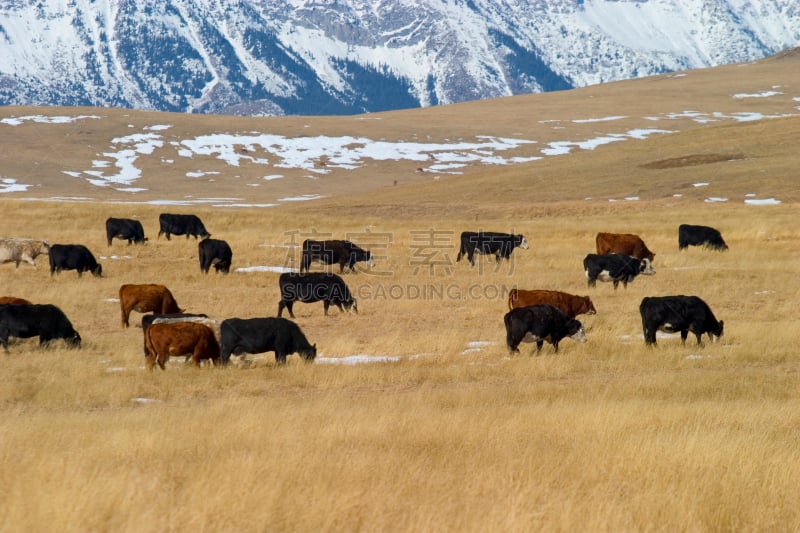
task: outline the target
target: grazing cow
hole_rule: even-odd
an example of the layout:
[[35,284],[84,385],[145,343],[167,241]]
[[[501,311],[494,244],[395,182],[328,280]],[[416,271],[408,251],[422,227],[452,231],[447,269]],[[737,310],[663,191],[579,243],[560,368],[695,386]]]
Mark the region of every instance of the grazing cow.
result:
[[509,293],[508,302],[509,310],[520,307],[524,307],[532,305],[547,304],[552,305],[571,318],[575,318],[578,314],[587,314],[592,315],[596,314],[596,310],[589,296],[579,296],[559,291],[551,290],[532,290],[512,289]]
[[79,277],[85,272],[91,272],[96,278],[102,275],[102,266],[96,260],[92,253],[85,246],[69,244],[70,245],[54,244],[50,247],[49,258],[50,270],[51,276],[64,270],[76,270]]
[[232,353],[236,355],[261,353],[270,351],[274,351],[277,364],[286,364],[286,356],[296,352],[306,361],[312,361],[316,356],[316,345],[311,345],[297,324],[287,319],[270,317],[268,318],[253,318],[249,319],[233,318],[223,320],[220,326],[220,332],[222,351],[221,353],[223,364],[227,364]]
[[143,284],[139,285],[131,284],[125,284],[120,287],[119,294],[123,327],[129,327],[129,315],[132,310],[142,313],[153,312],[160,314],[183,313],[184,309],[179,309],[175,299],[167,287],[163,285],[153,284]]
[[583,263],[589,287],[594,287],[598,279],[605,282],[612,281],[615,291],[621,281],[626,289],[628,283],[632,282],[638,274],[651,275],[656,271],[652,268],[649,258],[640,259],[627,255],[611,253],[603,255],[589,254],[585,257]]
[[493,232],[470,232],[466,231],[461,233],[460,240],[460,247],[456,261],[460,261],[463,256],[467,255],[468,260],[472,266],[474,266],[474,253],[495,255],[496,261],[499,262],[502,257],[508,261],[514,248],[528,249],[529,245],[524,235]]
[[655,254],[649,250],[641,238],[634,234],[625,234],[607,233],[599,232],[596,237],[596,253],[601,255],[614,253],[631,256],[640,259],[648,259],[652,264]]
[[187,240],[190,236],[205,238],[210,236],[199,217],[193,214],[171,214],[163,213],[159,215],[159,224],[160,228],[158,238],[164,233],[169,241],[171,235],[186,235]]
[[218,365],[220,361],[220,347],[212,329],[203,324],[192,322],[177,322],[173,323],[153,323],[146,330],[145,337],[148,353],[146,362],[148,370],[152,371],[156,363],[164,371],[166,362],[170,356],[185,356],[187,361],[191,359],[196,366],[200,366],[202,360],[211,360],[213,365]]
[[507,335],[507,345],[511,353],[519,353],[518,347],[521,342],[536,342],[538,354],[545,340],[551,343],[557,354],[559,342],[564,338],[569,337],[578,342],[586,342],[585,332],[581,322],[564,314],[554,306],[543,304],[517,308],[512,310],[505,314],[504,319]]
[[723,335],[723,321],[718,321],[709,307],[702,299],[696,296],[680,296],[650,297],[643,298],[639,308],[642,320],[644,340],[647,345],[656,345],[656,332],[660,330],[669,333],[680,332],[682,345],[685,343],[689,330],[696,335],[698,345],[703,346],[701,338],[703,334],[707,333],[712,342]]
[[0,299],[0,305],[4,304],[21,305],[32,305],[32,302],[25,299],[11,296],[2,296]]
[[371,252],[363,249],[351,242],[346,240],[322,240],[320,241],[308,239],[303,242],[300,272],[308,271],[311,262],[316,260],[328,265],[337,263],[340,267],[340,273],[343,273],[346,265],[352,272],[356,272],[354,267],[357,262],[366,262],[371,268],[374,264]]
[[40,347],[55,339],[63,339],[69,347],[80,347],[81,338],[61,309],[51,304],[5,304],[0,306],[0,342],[8,353],[9,337],[24,338],[39,336]]
[[704,246],[716,250],[723,251],[728,249],[727,245],[724,241],[720,232],[716,229],[708,226],[681,224],[678,231],[679,250],[685,249],[689,246]]
[[148,353],[147,348],[147,339],[146,334],[148,327],[154,323],[171,323],[184,321],[191,322],[198,322],[207,325],[211,325],[203,320],[209,320],[206,314],[178,313],[172,313],[170,314],[147,314],[142,316],[141,321],[141,326],[143,331],[144,343],[144,353],[146,357]]
[[17,269],[21,261],[25,261],[36,268],[35,260],[38,255],[48,254],[50,246],[48,241],[44,240],[37,240],[25,238],[0,238],[0,263],[14,262]]
[[335,305],[342,311],[347,310],[357,312],[357,304],[345,282],[338,275],[331,273],[282,273],[279,278],[281,297],[278,308],[278,318],[282,315],[284,307],[288,310],[290,317],[294,318],[292,307],[294,302],[312,303],[322,300],[324,305],[324,314],[327,315],[331,304]]
[[138,220],[123,218],[115,218],[111,217],[106,220],[106,233],[108,246],[111,246],[113,237],[123,240],[127,240],[129,246],[133,243],[138,244],[144,244],[148,239],[145,237],[142,225]]
[[201,272],[208,273],[209,269],[213,265],[216,271],[228,274],[230,270],[232,259],[232,249],[226,241],[217,239],[205,238],[198,243],[198,253]]

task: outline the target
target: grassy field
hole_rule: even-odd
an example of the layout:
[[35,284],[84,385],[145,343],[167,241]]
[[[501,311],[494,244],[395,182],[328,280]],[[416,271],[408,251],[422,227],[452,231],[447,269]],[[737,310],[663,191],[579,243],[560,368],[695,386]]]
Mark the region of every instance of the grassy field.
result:
[[[0,531],[793,531],[800,528],[795,492],[800,480],[800,355],[797,349],[798,245],[797,117],[751,122],[697,125],[684,132],[516,166],[472,168],[463,175],[390,184],[398,163],[371,167],[375,180],[321,183],[325,199],[262,209],[120,203],[112,190],[99,191],[94,201],[52,201],[49,185],[1,200],[0,234],[87,245],[104,266],[101,279],[68,271],[51,277],[43,256],[37,268],[0,264],[0,293],[60,306],[83,337],[82,349],[38,348],[36,340],[15,341],[0,359]],[[296,321],[319,351],[316,363],[306,365],[294,354],[285,367],[276,367],[272,354],[249,355],[244,364],[196,369],[172,358],[164,371],[145,371],[140,327],[121,328],[117,289],[124,283],[165,283],[183,308],[217,318],[275,316],[279,297],[277,273],[262,268],[292,266],[299,258],[295,244],[315,234],[351,238],[376,254],[376,267],[343,276],[358,299],[359,314],[323,314],[322,303],[295,305]],[[525,344],[520,355],[508,356],[502,319],[511,287],[556,289],[591,297],[599,314],[583,318],[589,342],[562,341],[558,355],[547,344],[538,356]],[[675,335],[661,336],[655,349],[644,346],[638,307],[643,296],[696,293],[726,323],[722,341],[700,347]],[[587,288],[581,262],[598,231],[637,232],[655,253],[655,273],[615,291],[609,283]],[[214,236],[229,241],[234,253],[231,275],[200,274],[195,239],[156,239],[160,212],[194,212]],[[476,267],[455,260],[459,232],[479,229],[524,233],[532,246],[500,264],[481,256]],[[677,250],[679,223],[707,224],[721,229],[730,251]],[[108,216],[139,218],[150,240],[145,246],[105,245],[104,222]],[[574,113],[615,114],[635,90],[634,83],[581,93],[597,95]],[[731,93],[729,69],[720,69],[715,86],[713,72],[703,72],[704,106],[713,108],[713,93]],[[542,104],[534,97],[506,101],[508,117]],[[466,108],[487,125],[503,102],[488,102],[485,117],[476,103]],[[774,60],[757,66],[777,78],[786,75],[787,63]],[[778,205],[745,205],[745,194],[781,199]],[[235,181],[220,177],[216,196],[237,194]],[[146,198],[167,197],[169,177]],[[553,109],[569,108],[554,95],[542,95]],[[182,129],[211,119],[183,116]],[[441,117],[457,108],[415,111]],[[64,152],[63,169],[81,165]],[[728,197],[728,202],[705,202],[709,196]],[[14,149],[4,148],[3,161],[11,161]],[[442,120],[432,120],[432,129],[446,130]],[[645,93],[654,80],[637,80]]]

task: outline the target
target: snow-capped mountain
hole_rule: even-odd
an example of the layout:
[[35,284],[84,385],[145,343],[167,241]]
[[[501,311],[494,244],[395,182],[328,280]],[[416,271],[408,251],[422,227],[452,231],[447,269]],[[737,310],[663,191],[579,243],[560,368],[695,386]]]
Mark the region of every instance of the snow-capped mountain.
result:
[[754,60],[800,44],[800,2],[793,0],[203,0],[50,0],[7,0],[0,5],[0,104],[116,106],[167,111],[264,115],[299,114],[347,114],[424,106],[563,89],[678,70]]

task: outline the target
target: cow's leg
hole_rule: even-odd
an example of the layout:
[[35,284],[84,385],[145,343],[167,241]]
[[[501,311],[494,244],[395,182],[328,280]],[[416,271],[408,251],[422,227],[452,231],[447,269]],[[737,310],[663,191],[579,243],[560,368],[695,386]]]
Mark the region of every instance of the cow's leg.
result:
[[468,262],[469,260],[471,266],[474,267],[475,263],[474,257],[475,255],[475,251],[473,250],[469,250],[468,253]]
[[293,302],[291,301],[286,301],[282,300],[279,302],[278,313],[278,317],[281,317],[283,309],[286,308],[291,318],[294,318],[293,309],[292,311],[293,306]]
[[324,308],[324,315],[326,316],[328,315],[328,311],[330,306],[330,302],[328,300],[324,300],[323,302]]
[[541,350],[543,346],[543,339],[540,339],[536,341],[536,353],[538,354]]
[[280,365],[285,365],[286,363],[286,353],[282,351],[278,350],[277,349],[275,353],[276,363]]
[[554,349],[554,353],[558,353],[559,347],[559,343],[558,341],[554,341],[553,344]]
[[685,342],[688,336],[688,330],[683,329],[680,332],[682,346]]

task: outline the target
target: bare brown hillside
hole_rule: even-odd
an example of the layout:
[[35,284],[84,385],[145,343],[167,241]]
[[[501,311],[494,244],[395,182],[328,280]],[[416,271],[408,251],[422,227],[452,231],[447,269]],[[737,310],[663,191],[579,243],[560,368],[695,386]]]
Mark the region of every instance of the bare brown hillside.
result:
[[[74,197],[110,201],[232,199],[228,203],[268,204],[287,197],[334,197],[383,190],[379,196],[359,198],[363,202],[407,201],[420,193],[418,200],[440,203],[518,197],[527,202],[632,196],[647,200],[682,194],[692,197],[692,182],[710,182],[712,189],[725,183],[719,194],[740,196],[749,193],[781,195],[784,202],[799,199],[793,178],[794,147],[800,114],[800,56],[789,52],[763,61],[606,84],[583,89],[365,116],[252,118],[155,113],[115,109],[0,108],[0,178],[29,186],[25,191],[3,193],[2,198]],[[209,135],[223,135],[234,138],[227,147],[238,160],[234,165],[221,159],[220,151],[186,155],[187,141]],[[119,168],[125,150],[133,149],[137,138],[148,137],[155,143]],[[249,142],[260,135],[274,136],[295,144],[273,150]],[[374,158],[377,143],[406,149],[405,156]],[[90,184],[94,177],[134,172],[135,176],[123,183]],[[517,146],[465,148],[467,144],[486,143],[487,138],[518,141]],[[73,117],[68,123],[42,123],[28,118],[13,126],[9,120],[22,117]],[[347,165],[335,164],[336,151],[360,150]],[[325,145],[332,137],[337,144],[334,150]],[[287,160],[303,158],[304,167]],[[409,184],[427,184],[408,191]],[[487,198],[486,187],[496,192]],[[409,147],[424,145],[420,152]],[[706,162],[689,165],[680,161]]]

